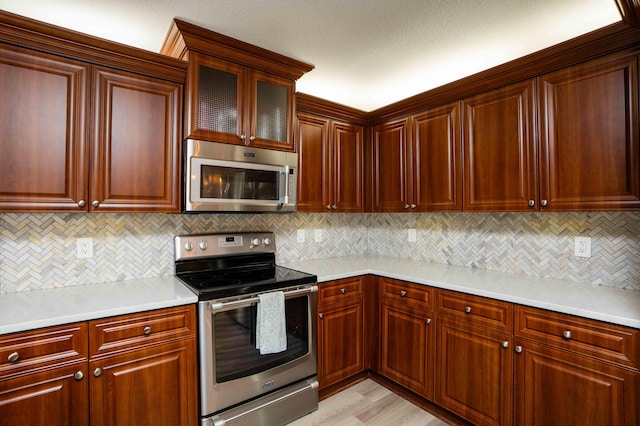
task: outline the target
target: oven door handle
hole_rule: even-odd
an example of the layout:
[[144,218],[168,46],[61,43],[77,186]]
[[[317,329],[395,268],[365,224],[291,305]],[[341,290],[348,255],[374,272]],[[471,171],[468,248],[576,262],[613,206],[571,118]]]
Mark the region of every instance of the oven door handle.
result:
[[[214,312],[216,311],[227,310],[231,308],[237,308],[250,305],[259,301],[259,296],[255,296],[243,299],[225,302],[214,302],[209,305],[210,310]],[[308,287],[286,291],[284,293],[285,299],[288,298],[304,295],[309,293],[313,293],[318,291],[317,285],[313,285]]]

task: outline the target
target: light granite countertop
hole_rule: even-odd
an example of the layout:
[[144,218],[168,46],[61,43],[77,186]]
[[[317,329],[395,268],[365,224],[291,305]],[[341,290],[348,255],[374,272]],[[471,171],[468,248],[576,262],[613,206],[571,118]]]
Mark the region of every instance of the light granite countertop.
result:
[[64,324],[144,311],[196,303],[198,297],[185,286],[176,277],[160,277],[99,284],[94,284],[47,289],[34,291],[0,294],[0,335],[14,332]]
[[355,256],[289,263],[280,265],[317,275],[320,282],[368,274],[372,274],[500,300],[632,327],[640,329],[640,291],[624,290],[609,287],[496,272],[464,267],[444,265],[396,258],[368,256]]

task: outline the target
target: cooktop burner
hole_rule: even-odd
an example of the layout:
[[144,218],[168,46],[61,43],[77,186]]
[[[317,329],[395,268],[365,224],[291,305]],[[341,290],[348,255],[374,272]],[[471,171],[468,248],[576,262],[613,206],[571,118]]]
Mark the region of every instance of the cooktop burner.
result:
[[276,290],[282,288],[313,283],[317,282],[317,276],[275,265],[275,236],[271,233],[238,233],[236,234],[214,234],[183,236],[176,237],[176,276],[180,279],[202,300],[218,299]]

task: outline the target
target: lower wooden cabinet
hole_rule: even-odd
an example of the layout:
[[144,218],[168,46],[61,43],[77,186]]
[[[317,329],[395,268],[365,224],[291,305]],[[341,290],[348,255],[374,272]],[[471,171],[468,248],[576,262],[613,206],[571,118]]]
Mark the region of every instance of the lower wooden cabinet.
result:
[[320,388],[324,388],[365,370],[364,350],[363,293],[363,278],[359,277],[322,283],[319,285],[318,322],[318,373]]
[[612,426],[630,426],[640,424],[638,413],[640,385],[640,378],[638,373],[597,360],[573,354],[519,338],[516,345],[515,369],[516,373],[515,388],[515,425],[532,426],[561,426],[570,425],[593,426],[607,425]]
[[0,336],[0,425],[73,426],[106,426],[141,425],[192,426],[197,424],[198,417],[196,336],[195,331],[195,306],[190,305],[41,329]]
[[39,426],[88,426],[88,382],[86,378],[87,370],[87,363],[83,362],[42,371],[38,371],[6,380],[0,378],[0,424],[4,426],[16,426],[20,425]]
[[445,408],[478,425],[511,425],[512,417],[513,350],[509,347],[512,336],[506,333],[476,326],[442,317],[438,317],[435,402]]

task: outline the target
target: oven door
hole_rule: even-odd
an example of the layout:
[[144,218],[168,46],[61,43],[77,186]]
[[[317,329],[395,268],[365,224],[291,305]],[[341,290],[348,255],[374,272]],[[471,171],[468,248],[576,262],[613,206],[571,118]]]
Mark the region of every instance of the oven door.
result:
[[317,308],[317,286],[307,286],[284,289],[287,338],[287,349],[280,353],[261,355],[255,343],[257,301],[258,297],[254,295],[248,296],[244,299],[218,302],[204,301],[199,303],[200,347],[201,415],[206,416],[247,400],[275,390],[317,374],[317,352],[316,348],[317,328],[316,312]]

